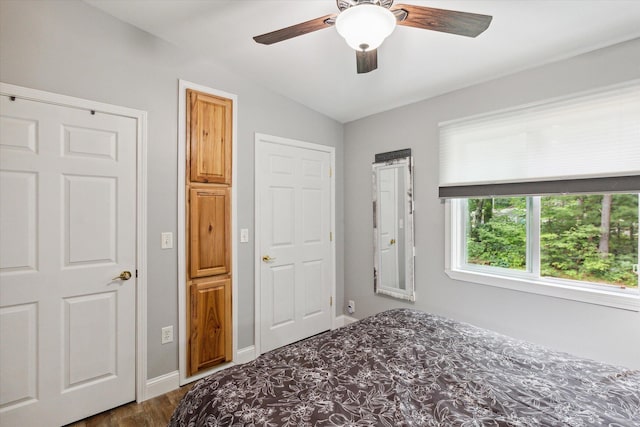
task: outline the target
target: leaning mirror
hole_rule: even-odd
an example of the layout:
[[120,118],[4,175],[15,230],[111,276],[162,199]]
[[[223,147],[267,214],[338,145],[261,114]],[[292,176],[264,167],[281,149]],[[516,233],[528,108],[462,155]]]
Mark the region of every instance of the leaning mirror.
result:
[[412,158],[410,149],[377,154],[373,166],[373,208],[374,230],[374,288],[376,293],[390,296],[415,302],[414,281],[413,198]]

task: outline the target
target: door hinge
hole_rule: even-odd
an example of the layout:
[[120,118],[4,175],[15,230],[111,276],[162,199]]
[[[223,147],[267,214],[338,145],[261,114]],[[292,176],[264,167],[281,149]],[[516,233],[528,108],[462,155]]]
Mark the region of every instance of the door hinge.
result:
[[334,305],[333,304],[333,298],[334,297],[330,296],[330,306]]
[[333,235],[331,231],[330,234],[330,241],[333,241]]
[[332,177],[332,169],[330,166],[329,171],[329,177]]

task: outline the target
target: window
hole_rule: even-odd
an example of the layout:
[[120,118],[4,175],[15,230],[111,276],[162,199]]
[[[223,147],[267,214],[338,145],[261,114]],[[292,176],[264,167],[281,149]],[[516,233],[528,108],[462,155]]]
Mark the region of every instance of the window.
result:
[[[462,279],[548,294],[555,294],[550,288],[562,289],[562,297],[571,294],[574,299],[586,299],[579,297],[575,298],[576,293],[591,293],[586,300],[629,308],[627,304],[638,308],[638,303],[628,299],[638,297],[639,195],[634,193],[620,194],[595,194],[555,195],[528,197],[471,198],[451,200],[451,235],[459,237],[451,239],[450,275],[460,273],[466,275]],[[613,297],[600,302],[596,299],[603,294]],[[496,283],[495,278],[508,279]],[[608,303],[622,298],[621,302]]]
[[640,293],[638,289],[638,242],[640,175],[640,80],[633,80],[613,86],[441,123],[439,127],[439,197],[447,201],[446,273],[456,279],[640,311]]
[[623,288],[638,288],[637,264],[638,260],[638,194],[597,195],[548,196],[540,198],[540,276],[568,279]]
[[527,269],[527,199],[523,197],[512,197],[508,198],[483,198],[466,200],[466,225],[465,229],[466,247],[466,264],[498,267],[522,271]]

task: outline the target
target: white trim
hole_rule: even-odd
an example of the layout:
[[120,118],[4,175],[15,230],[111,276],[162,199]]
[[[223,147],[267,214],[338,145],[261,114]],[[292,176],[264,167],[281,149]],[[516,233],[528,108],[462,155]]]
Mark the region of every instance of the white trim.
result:
[[254,345],[252,345],[238,350],[235,361],[236,364],[242,364],[250,362],[256,359],[256,349]]
[[465,271],[449,269],[445,269],[445,273],[452,279],[470,282],[518,291],[548,296],[582,302],[605,306],[633,311],[640,311],[640,298],[637,296],[627,295],[623,295],[612,292],[588,289],[577,289],[573,286],[557,285],[531,279],[511,278],[486,273]]
[[0,82],[0,93],[40,102],[102,112],[109,114],[133,118],[137,121],[136,131],[137,135],[136,188],[137,192],[136,209],[136,267],[138,274],[136,281],[136,401],[140,402],[146,399],[147,355],[147,224],[147,112],[139,110],[33,89]]
[[541,196],[527,197],[527,206],[529,215],[527,215],[527,261],[526,261],[528,268],[535,277],[541,277],[540,250],[540,229],[541,205]]
[[[547,279],[541,279],[532,276],[532,272],[510,272],[504,275],[500,274],[498,268],[485,268],[481,266],[471,269],[463,269],[458,266],[462,264],[462,258],[458,251],[459,246],[464,248],[464,231],[457,214],[458,207],[456,201],[446,200],[445,205],[445,272],[451,279],[508,289],[515,291],[531,293],[593,304],[634,311],[640,311],[640,296],[607,290],[595,285],[591,287],[585,286],[579,288],[573,285],[567,284],[561,280]],[[456,245],[451,242],[458,242]]]
[[249,346],[238,350],[234,353],[235,355],[232,362],[221,364],[201,373],[185,378],[184,383],[180,383],[180,386],[199,380],[215,373],[226,369],[234,366],[246,363],[253,361],[256,357],[255,346]]
[[254,259],[254,342],[256,358],[261,354],[261,280],[260,273],[261,269],[260,258],[261,249],[260,234],[260,223],[261,213],[260,208],[259,175],[260,167],[259,162],[261,150],[261,143],[267,142],[330,153],[330,158],[332,175],[330,179],[331,220],[330,229],[334,239],[330,242],[332,267],[332,284],[331,295],[333,303],[333,311],[331,315],[332,328],[335,323],[337,302],[336,293],[336,243],[337,239],[336,232],[336,195],[335,184],[336,180],[335,153],[335,147],[269,135],[256,132],[254,142]]
[[345,326],[358,321],[359,319],[345,315],[341,316],[344,318],[344,324]]
[[179,380],[179,371],[176,370],[160,376],[147,380],[145,393],[146,399],[150,399],[163,394],[167,393],[176,389],[180,387]]
[[332,321],[332,330],[337,329],[344,326],[345,324],[345,322],[344,315],[340,315],[335,317],[334,317]]
[[192,376],[184,378],[184,382],[180,382],[180,387],[190,383],[197,381],[215,373],[236,365],[238,363],[232,362],[227,363],[220,364],[213,367],[208,370],[204,371]]
[[148,360],[147,349],[147,321],[148,317],[147,302],[147,214],[148,207],[147,190],[147,112],[142,112],[139,119],[138,133],[139,137],[137,167],[137,210],[138,214],[137,239],[137,258],[138,262],[137,269],[137,325],[137,367],[136,371],[137,379],[137,386],[136,401],[140,402],[147,399],[143,385],[147,379],[147,364]]
[[231,239],[232,243],[232,327],[233,331],[232,344],[233,361],[237,357],[238,327],[238,273],[237,198],[237,158],[238,134],[237,130],[238,112],[238,99],[237,95],[215,89],[180,79],[178,87],[178,185],[177,208],[178,225],[177,234],[178,264],[178,315],[179,337],[178,341],[179,359],[180,385],[184,385],[195,380],[232,365],[232,363],[217,366],[195,376],[187,377],[187,369],[186,348],[187,344],[186,317],[186,238],[186,198],[185,193],[186,153],[186,90],[191,89],[217,96],[231,99],[233,103],[232,120],[232,225]]
[[332,329],[336,329],[350,324],[360,320],[346,315],[341,315],[334,318],[333,325]]

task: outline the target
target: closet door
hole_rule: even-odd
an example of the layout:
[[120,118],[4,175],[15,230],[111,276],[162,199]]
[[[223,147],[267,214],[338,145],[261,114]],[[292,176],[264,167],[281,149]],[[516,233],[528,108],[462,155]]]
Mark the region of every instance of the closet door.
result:
[[189,90],[188,94],[189,106],[187,114],[188,130],[189,134],[187,139],[190,145],[188,152],[189,158],[189,177],[191,182],[226,184],[231,185],[232,122],[232,100]]
[[190,348],[189,373],[193,375],[199,371],[224,362],[232,360],[232,330],[231,307],[231,280],[226,276],[196,280],[190,284]]
[[189,205],[190,213],[190,278],[195,278],[225,274],[231,272],[231,243],[230,239],[231,205],[231,187],[212,187],[191,188]]
[[231,258],[232,251],[231,230],[231,212],[233,100],[193,90],[187,90],[187,166],[186,175],[188,252],[187,257],[187,317],[188,321],[187,370],[189,375],[200,373],[214,366],[232,360],[232,351]]

